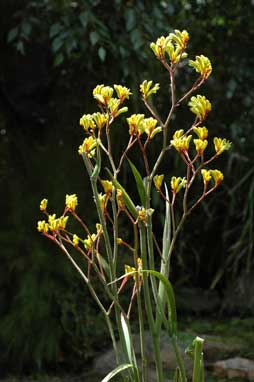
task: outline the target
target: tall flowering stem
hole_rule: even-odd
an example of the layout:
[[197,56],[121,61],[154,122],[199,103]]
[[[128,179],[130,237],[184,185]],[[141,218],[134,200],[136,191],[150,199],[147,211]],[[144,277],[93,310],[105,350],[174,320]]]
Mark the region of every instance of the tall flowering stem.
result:
[[[100,84],[94,88],[93,95],[99,111],[92,114],[84,114],[79,121],[86,137],[78,150],[83,159],[90,182],[98,218],[94,229],[76,213],[78,206],[77,194],[67,195],[63,212],[58,218],[54,213],[48,212],[48,199],[42,199],[40,209],[46,219],[38,222],[38,231],[57,245],[67,257],[83,279],[105,318],[115,351],[117,367],[105,379],[124,371],[131,382],[147,382],[147,357],[145,343],[145,327],[148,327],[153,342],[154,362],[158,382],[164,382],[164,372],[161,357],[161,330],[165,328],[174,349],[178,366],[176,372],[182,382],[187,382],[186,370],[178,343],[176,307],[173,288],[169,280],[171,272],[170,265],[176,243],[185,221],[201,202],[218,188],[224,177],[220,170],[210,168],[210,164],[216,160],[222,153],[230,148],[231,143],[224,138],[214,137],[213,148],[209,150],[208,129],[204,124],[212,108],[211,102],[204,96],[194,93],[205,83],[212,71],[211,61],[203,55],[197,56],[188,62],[198,75],[189,89],[182,95],[178,96],[175,81],[175,71],[180,71],[187,56],[187,50],[189,35],[187,31],[176,30],[167,36],[161,36],[149,46],[168,74],[170,87],[167,117],[163,120],[150,100],[160,90],[160,84],[145,79],[140,86],[141,95],[148,114],[132,114],[126,118],[126,126],[129,132],[129,139],[123,145],[120,157],[116,155],[111,138],[111,127],[122,114],[128,112],[127,102],[132,93],[127,87],[121,85],[107,86]],[[185,131],[183,129],[172,131],[171,122],[176,115],[177,107],[187,101],[190,110],[194,115],[194,120]],[[152,221],[158,212],[153,207],[153,192],[154,188],[159,194],[165,207],[165,219],[160,234],[162,241],[156,239]],[[193,381],[199,381],[203,376],[203,357],[202,352],[203,340],[197,337],[193,342],[194,356]],[[185,171],[180,173],[169,167],[171,175],[159,173],[161,164],[166,160],[171,149],[180,157],[185,166]],[[133,308],[136,303],[137,307],[141,355],[141,368],[137,362],[131,331]],[[136,186],[136,198],[140,200],[135,202],[121,183],[121,173],[124,165],[130,166]],[[127,157],[134,146],[138,147],[144,163],[141,172]],[[158,134],[160,145],[155,162],[149,158],[149,150]],[[78,230],[71,233],[67,227],[69,218],[73,218],[77,224]],[[131,291],[129,303],[122,299],[127,283]],[[102,284],[105,294],[104,303],[97,293],[98,283]],[[83,262],[80,267],[73,258],[74,249],[80,255]],[[126,255],[127,263],[123,270],[119,265],[119,257]],[[134,232],[123,238],[119,237],[122,225],[126,227],[125,232]],[[191,200],[189,196],[194,186],[199,190]],[[120,347],[116,343],[115,330],[120,341]]]

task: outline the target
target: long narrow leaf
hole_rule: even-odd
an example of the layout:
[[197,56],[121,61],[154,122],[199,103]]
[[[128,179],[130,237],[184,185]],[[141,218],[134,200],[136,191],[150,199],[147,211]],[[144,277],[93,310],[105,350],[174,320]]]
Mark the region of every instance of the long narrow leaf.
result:
[[169,280],[159,272],[158,272],[154,270],[143,270],[141,272],[150,274],[158,278],[162,283],[165,289],[168,305],[170,309],[169,310],[170,318],[169,316],[170,321],[169,325],[170,323],[171,334],[176,334],[177,330],[177,320],[176,311],[175,298],[173,288]]
[[145,206],[146,204],[146,191],[141,174],[140,173],[137,169],[135,165],[128,159],[129,164],[130,166],[136,182],[137,188],[142,206]]
[[109,373],[107,375],[101,382],[107,382],[111,380],[114,376],[123,371],[129,368],[133,368],[133,365],[131,364],[121,364]]
[[127,208],[133,217],[134,218],[136,219],[138,215],[137,209],[136,209],[135,205],[130,197],[126,191],[120,183],[115,179],[113,175],[110,171],[109,169],[106,169],[110,176],[111,180],[113,184],[116,189],[119,189],[123,192],[123,196],[125,204]]
[[126,348],[130,364],[131,363],[133,363],[132,350],[132,343],[130,334],[128,326],[124,316],[121,313],[121,323],[124,335],[125,345],[126,343]]

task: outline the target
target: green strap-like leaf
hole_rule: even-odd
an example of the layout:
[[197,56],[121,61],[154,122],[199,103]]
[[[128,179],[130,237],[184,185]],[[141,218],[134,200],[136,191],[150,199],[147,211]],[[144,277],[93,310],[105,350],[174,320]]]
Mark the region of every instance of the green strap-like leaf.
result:
[[[170,318],[169,327],[172,335],[176,334],[177,330],[177,318],[176,311],[175,298],[173,288],[169,280],[159,272],[158,272],[154,270],[142,270],[141,272],[150,274],[156,277],[161,281],[164,286],[167,298],[167,300],[169,308],[169,320]],[[159,303],[161,302],[158,299]]]
[[137,188],[142,206],[145,206],[146,204],[146,190],[143,182],[142,177],[140,173],[137,169],[135,165],[128,159],[129,164],[130,166],[136,182]]
[[115,179],[113,175],[108,168],[107,170],[110,176],[111,180],[113,184],[116,189],[120,189],[123,193],[124,202],[127,208],[135,220],[137,218],[138,214],[135,205],[130,197],[126,191],[119,182]]
[[107,382],[111,380],[114,376],[123,371],[129,368],[133,368],[133,366],[134,365],[130,364],[125,363],[127,364],[122,364],[117,367],[109,373],[107,375],[101,382]]

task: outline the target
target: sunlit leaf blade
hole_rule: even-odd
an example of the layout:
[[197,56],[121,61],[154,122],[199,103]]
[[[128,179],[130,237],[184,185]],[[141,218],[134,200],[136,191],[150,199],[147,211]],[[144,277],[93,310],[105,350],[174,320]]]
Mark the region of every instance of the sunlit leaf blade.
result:
[[143,206],[147,205],[146,204],[146,192],[145,187],[143,182],[142,177],[140,173],[137,169],[135,165],[128,159],[128,161],[135,179],[137,187],[137,188],[142,205]]
[[123,314],[121,314],[121,323],[123,331],[125,343],[126,345],[127,354],[129,359],[129,362],[133,363],[132,350],[132,343],[130,334],[129,330],[128,325]]
[[130,364],[125,363],[127,364],[122,364],[117,367],[109,373],[107,375],[101,382],[107,382],[111,380],[114,376],[123,371],[129,368],[133,368],[133,366],[134,365]]

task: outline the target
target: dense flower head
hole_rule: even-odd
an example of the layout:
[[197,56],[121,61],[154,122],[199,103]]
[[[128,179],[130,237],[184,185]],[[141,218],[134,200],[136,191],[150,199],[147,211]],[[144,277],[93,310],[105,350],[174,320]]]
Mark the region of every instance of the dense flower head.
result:
[[198,95],[196,96],[192,96],[191,99],[188,104],[190,108],[191,111],[198,117],[200,121],[202,121],[206,118],[207,114],[211,111],[212,107],[210,101],[204,96]]
[[58,218],[56,218],[56,214],[53,214],[48,216],[48,228],[53,232],[58,230],[62,230],[66,228],[66,225],[68,220],[68,216],[62,216]]
[[108,103],[108,107],[110,111],[112,117],[114,118],[118,116],[123,113],[128,111],[128,109],[127,107],[119,108],[121,104],[121,103],[120,99],[112,97],[109,101]]
[[94,88],[93,93],[94,98],[100,103],[106,107],[113,94],[114,90],[112,87],[108,86],[104,86],[104,84],[100,85],[98,85]]
[[211,178],[211,175],[210,170],[202,169],[201,172],[201,176],[202,174],[204,184],[208,184],[206,183],[210,182]]
[[195,61],[193,60],[189,60],[189,65],[193,67],[196,71],[196,72],[200,73],[203,79],[207,79],[211,73],[212,71],[212,66],[210,60],[206,56],[202,55],[198,56],[197,55]]
[[79,238],[75,233],[72,238],[72,242],[74,246],[78,246],[79,245],[79,241],[80,239]]
[[208,141],[207,140],[195,139],[192,141],[194,142],[197,153],[199,156],[202,155],[208,144]]
[[164,179],[164,174],[160,175],[156,175],[153,177],[153,181],[155,186],[157,190],[160,190],[161,189],[162,183]]
[[185,136],[178,138],[176,138],[170,141],[171,145],[179,152],[181,153],[187,151],[188,151],[190,142],[192,138],[192,135],[188,135],[190,136]]
[[48,202],[48,200],[44,198],[44,199],[41,200],[40,205],[40,210],[42,211],[46,211]]
[[121,85],[114,85],[114,88],[121,103],[126,99],[129,99],[129,96],[132,95],[132,94],[129,88],[126,87]]
[[129,127],[129,134],[132,135],[138,135],[140,134],[140,130],[142,125],[142,121],[144,120],[144,114],[132,114],[127,120]]
[[214,141],[213,139],[216,155],[219,155],[223,152],[230,149],[231,147],[231,142],[227,140],[224,137],[224,139],[216,137],[215,136]]
[[171,179],[171,189],[174,194],[178,193],[181,189],[185,187],[187,182],[185,178],[177,177],[173,176]]
[[152,94],[156,94],[160,87],[159,83],[154,84],[154,87],[153,85],[153,81],[150,81],[144,80],[142,84],[140,84],[140,91],[145,99],[146,99],[152,95]]
[[75,211],[76,208],[78,204],[78,199],[76,194],[67,195],[69,194],[66,195],[66,199],[65,201],[66,207],[68,210]]
[[86,250],[90,250],[94,247],[94,243],[97,237],[97,235],[95,234],[91,234],[93,235],[89,235],[88,234],[87,239],[84,240],[84,246]]
[[47,224],[45,220],[41,221],[38,221],[37,226],[37,230],[42,233],[47,233],[49,229],[49,227],[48,222]]
[[93,115],[89,114],[84,114],[80,119],[80,124],[84,129],[86,132],[90,130],[94,130],[96,126],[96,125],[93,119]]
[[92,116],[93,120],[95,121],[96,125],[99,130],[103,128],[107,122],[109,118],[108,114],[103,114],[105,113],[96,112],[98,113],[93,113]]
[[214,181],[216,186],[220,184],[223,181],[224,177],[223,173],[219,170],[215,169],[216,170],[210,170],[210,173]]
[[162,128],[159,126],[156,127],[157,123],[157,120],[151,117],[150,118],[146,118],[142,120],[138,129],[140,135],[144,132],[146,133],[148,137],[152,139],[157,133],[161,132]]
[[97,144],[97,139],[91,136],[87,137],[89,138],[85,138],[82,144],[82,145],[79,146],[79,150],[78,151],[80,155],[85,154],[90,158],[91,158],[95,155],[96,149],[95,151]]
[[[137,272],[137,271],[142,269],[142,260],[141,258],[137,258],[137,265],[138,269],[137,269],[134,267],[129,266],[131,265],[125,264],[125,275],[129,275],[128,274],[133,272]],[[136,281],[138,276],[137,277],[137,273],[134,273],[132,276],[135,281]]]
[[185,49],[189,40],[189,35],[187,31],[185,30],[181,31],[176,29],[175,31],[174,29],[174,33],[170,33],[169,38],[174,41],[177,47],[183,50]]
[[202,127],[194,127],[193,130],[195,132],[199,139],[204,140],[208,137],[208,129],[204,126]]
[[138,206],[136,207],[138,214],[138,220],[145,222],[146,222],[146,221],[148,217],[148,216],[152,216],[152,215],[154,211],[154,209],[150,208],[149,209],[145,209],[145,207],[141,206],[143,207]]

